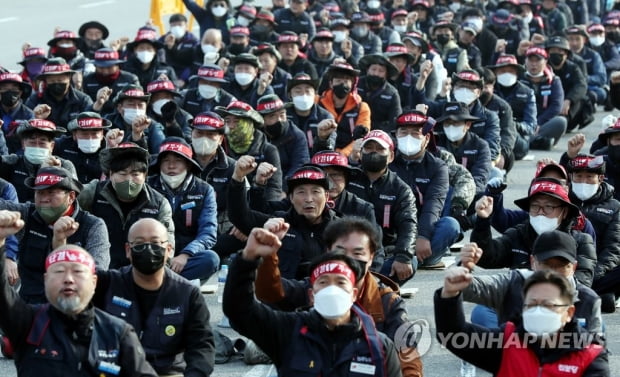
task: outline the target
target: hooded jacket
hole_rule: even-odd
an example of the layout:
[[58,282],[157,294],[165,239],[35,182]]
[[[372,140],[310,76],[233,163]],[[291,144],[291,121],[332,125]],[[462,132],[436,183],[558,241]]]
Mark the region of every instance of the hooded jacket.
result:
[[336,142],[335,146],[337,151],[347,156],[351,153],[353,146],[353,131],[357,125],[371,130],[371,112],[367,103],[363,101],[360,95],[354,92],[354,88],[348,95],[342,110],[338,114],[333,100],[334,94],[332,89],[329,89],[324,92],[319,101],[319,104],[335,117],[334,118],[337,124],[336,137]]

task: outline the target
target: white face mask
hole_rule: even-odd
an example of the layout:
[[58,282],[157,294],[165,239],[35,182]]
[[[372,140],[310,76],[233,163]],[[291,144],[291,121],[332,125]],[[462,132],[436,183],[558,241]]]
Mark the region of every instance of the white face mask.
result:
[[469,106],[472,103],[477,99],[477,97],[474,91],[470,89],[461,87],[454,89],[453,94],[456,101],[464,103]]
[[533,19],[533,13],[528,13],[527,15],[523,16],[523,19],[526,25],[530,25],[529,24]]
[[589,39],[590,44],[595,47],[598,47],[602,45],[605,41],[605,40],[604,36],[591,36]]
[[177,39],[178,39],[182,38],[185,34],[186,30],[183,26],[175,25],[170,28],[170,33]]
[[539,235],[545,232],[551,231],[557,229],[559,223],[557,218],[549,218],[543,215],[534,216],[530,215],[529,217],[530,221],[530,224],[537,234]]
[[204,53],[203,62],[203,64],[207,65],[208,64],[215,64],[218,60],[220,56],[219,53],[215,52],[206,52],[208,53]]
[[573,182],[571,185],[571,190],[580,200],[584,201],[589,199],[593,197],[597,193],[599,186],[598,184],[577,183]]
[[241,72],[239,73],[235,73],[235,79],[239,85],[244,86],[248,85],[254,80],[255,76],[249,73],[245,73]]
[[377,9],[380,7],[381,3],[379,0],[370,0],[366,2],[368,9]]
[[139,109],[130,108],[127,108],[123,109],[123,118],[126,123],[131,125],[135,119],[139,116],[144,115],[146,114],[145,110]]
[[192,144],[193,148],[197,155],[203,156],[207,156],[212,154],[215,152],[219,145],[217,141],[207,137],[203,137],[199,138],[192,138]]
[[517,76],[515,74],[506,72],[506,73],[499,74],[497,77],[497,82],[501,85],[505,87],[511,87],[515,84],[517,80]]
[[155,113],[159,115],[162,115],[161,110],[163,106],[172,100],[168,99],[164,98],[165,99],[160,99],[152,103],[152,108]]
[[407,30],[407,25],[393,25],[393,28],[396,32],[401,33],[405,33]]
[[140,51],[136,53],[136,55],[137,59],[144,64],[150,63],[154,58],[155,57],[155,53],[151,51]]
[[242,26],[246,27],[250,24],[250,20],[242,16],[238,16],[236,20],[237,24]]
[[187,175],[187,171],[184,171],[183,173],[173,176],[165,174],[161,171],[160,175],[162,179],[170,188],[175,189],[179,187],[183,182],[185,179]]
[[24,157],[32,164],[37,165],[41,164],[49,158],[50,152],[48,148],[30,147],[25,147],[24,152]]
[[227,8],[223,6],[219,5],[211,8],[211,10],[212,14],[216,17],[220,17],[224,16],[227,12]]
[[217,93],[218,89],[219,88],[206,84],[199,84],[198,89],[200,96],[206,99],[211,99],[215,97]]
[[449,9],[453,12],[458,12],[460,10],[461,6],[461,4],[459,3],[453,2],[448,5]]
[[533,74],[528,71],[529,72],[526,72],[527,75],[534,78],[538,78],[544,76],[544,71],[542,71],[536,74]]
[[315,100],[314,96],[308,95],[299,95],[301,96],[297,96],[293,97],[293,103],[295,108],[300,111],[307,111],[311,109],[314,104],[314,100]]
[[72,43],[60,43],[59,42],[58,47],[63,48],[70,48],[74,46],[74,44]]
[[77,142],[78,147],[83,153],[87,154],[91,154],[94,153],[98,151],[101,145],[101,139],[79,139],[78,137]]
[[446,136],[449,141],[454,142],[461,140],[465,135],[465,126],[463,125],[459,125],[461,126],[456,126],[444,127],[444,132]]
[[407,156],[411,156],[415,155],[421,151],[422,140],[409,135],[406,136],[397,138],[398,150],[402,153]]
[[352,294],[335,285],[331,285],[322,289],[314,295],[314,308],[324,319],[338,319],[347,313],[351,308],[353,304]]
[[202,43],[201,48],[204,54],[211,52],[217,52],[219,51],[217,47],[213,45],[209,44],[203,44]]
[[332,33],[334,37],[334,42],[340,43],[341,42],[345,40],[346,36],[346,32],[341,30],[337,30],[339,31],[333,31]]
[[524,328],[528,333],[539,336],[556,333],[562,326],[561,314],[541,306],[537,306],[525,310],[522,315]]
[[466,19],[466,21],[475,25],[477,30],[482,30],[483,26],[483,21],[481,18],[475,17],[474,18],[470,18]]

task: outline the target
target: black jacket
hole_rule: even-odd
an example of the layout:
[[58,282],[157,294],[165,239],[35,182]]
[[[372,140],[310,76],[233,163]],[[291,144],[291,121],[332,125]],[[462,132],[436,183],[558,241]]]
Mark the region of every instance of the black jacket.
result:
[[[501,343],[494,343],[497,347],[490,347],[488,342],[470,342],[471,347],[462,347],[454,346],[455,342],[450,341],[452,336],[458,335],[470,340],[475,336],[479,339],[499,339],[499,335],[504,332],[504,326],[497,329],[489,329],[465,321],[461,294],[451,298],[441,298],[441,289],[437,289],[434,296],[435,322],[437,326],[437,339],[453,353],[460,358],[493,374],[497,374],[501,367],[505,349]],[[561,358],[571,353],[582,350],[583,345],[577,346],[571,341],[570,347],[555,347],[545,350],[541,349],[537,343],[531,343],[532,337],[528,336],[529,342],[525,343],[527,347],[533,350],[538,358],[540,364],[555,363]],[[609,376],[608,355],[604,348],[583,372],[582,376],[586,377],[603,376]],[[569,334],[559,339],[583,339],[579,335],[586,331],[574,321],[566,324],[561,332]],[[520,340],[524,339],[525,331],[521,325],[515,330]]]
[[114,112],[115,108],[114,100],[118,92],[122,90],[126,86],[131,84],[136,85],[140,85],[138,78],[135,74],[121,70],[120,75],[112,84],[103,84],[98,81],[95,72],[93,72],[84,76],[82,87],[83,92],[89,96],[93,102],[96,101],[96,97],[98,90],[106,86],[112,90],[112,93],[102,108],[99,112],[102,116]]
[[317,71],[313,63],[306,59],[301,57],[297,57],[292,65],[288,65],[282,60],[278,63],[278,67],[288,73],[293,77],[300,73],[304,73],[310,75],[313,80],[316,80],[320,78],[317,73]]
[[146,89],[149,83],[156,80],[160,75],[164,74],[173,82],[177,80],[176,73],[172,67],[160,61],[156,54],[146,71],[142,69],[142,64],[135,55],[131,57],[122,65],[122,69],[136,75],[142,88]]
[[131,265],[118,270],[102,271],[97,273],[98,280],[93,303],[99,308],[114,316],[122,319],[134,327],[139,334],[146,354],[146,358],[159,374],[170,374],[181,373],[185,376],[208,376],[213,372],[215,348],[213,334],[209,322],[210,314],[205,301],[198,288],[166,267],[163,283],[157,293],[152,310],[148,313],[142,313],[140,302],[142,298],[133,279]]
[[200,173],[200,178],[210,184],[215,191],[218,217],[218,234],[229,229],[228,223],[227,208],[228,185],[234,172],[234,168],[236,160],[225,154],[223,149],[219,147],[214,158]]
[[[77,321],[70,319],[49,305],[35,306],[26,304],[9,284],[5,269],[5,258],[3,250],[0,254],[0,304],[3,309],[0,314],[0,327],[9,339],[15,351],[15,362],[19,376],[29,377],[46,376],[54,377],[77,376],[112,376],[116,374],[98,368],[102,360],[111,363],[113,367],[120,367],[119,377],[149,376],[158,377],[156,373],[145,359],[144,351],[134,330],[131,326],[91,306],[78,315]],[[45,349],[51,351],[46,355],[38,350]],[[76,335],[77,340],[67,334],[71,332]],[[62,355],[61,359],[55,359],[55,355]]]
[[239,257],[234,260],[231,266],[224,294],[223,311],[228,317],[233,328],[241,334],[251,339],[272,359],[281,377],[320,375],[326,377],[350,375],[351,361],[384,365],[373,370],[383,369],[385,377],[401,377],[401,367],[394,344],[384,333],[377,333],[382,361],[377,360],[369,350],[369,343],[374,344],[373,336],[368,335],[368,327],[362,326],[362,322],[366,325],[370,319],[365,313],[357,314],[352,312],[350,323],[338,327],[333,331],[327,330],[322,317],[314,310],[307,312],[284,312],[275,310],[255,300],[253,285],[255,278],[255,272],[258,262],[248,262]]
[[597,263],[594,272],[594,279],[600,278],[620,264],[620,202],[614,198],[614,187],[605,182],[602,182],[595,196],[583,202],[570,191],[569,196],[571,202],[578,206],[588,219],[591,221],[596,233],[596,241]]
[[496,112],[499,118],[500,132],[500,145],[502,153],[506,156],[512,155],[516,140],[517,133],[513,117],[513,111],[509,103],[497,95],[493,94],[491,98],[487,103],[483,104],[487,109]]
[[434,230],[435,223],[440,219],[448,192],[449,187],[448,176],[448,167],[444,161],[426,151],[420,160],[405,160],[399,152],[396,157],[389,167],[396,174],[409,185],[416,198],[416,202],[418,219],[418,236],[431,240]]
[[70,134],[57,139],[56,138],[53,154],[59,157],[72,162],[75,168],[77,174],[77,178],[81,183],[85,184],[89,182],[93,179],[101,179],[103,174],[99,160],[99,151],[105,148],[105,140],[102,139],[100,148],[97,152],[90,154],[86,154],[79,149],[77,143]]
[[[531,226],[528,220],[508,229],[500,237],[492,238],[490,219],[478,218],[471,234],[470,240],[478,245],[484,252],[478,263],[482,268],[529,268],[532,249],[537,234]],[[597,259],[595,247],[591,237],[587,234],[570,229],[570,233],[577,243],[577,269],[575,273],[577,280],[588,287],[592,286],[593,275]],[[565,221],[557,230],[567,231],[571,224]]]
[[333,115],[319,105],[317,103],[311,107],[309,116],[303,118],[299,116],[293,107],[290,107],[287,111],[287,117],[291,123],[295,124],[305,135],[308,142],[308,148],[310,156],[311,156],[317,152],[325,150],[332,150],[335,148],[336,132],[333,133],[325,140],[318,138],[318,123],[325,119],[334,119]]
[[59,102],[46,91],[41,95],[35,91],[31,95],[28,99],[25,104],[29,108],[33,109],[40,104],[45,104],[51,107],[51,112],[47,119],[52,122],[58,127],[66,128],[68,123],[78,115],[83,112],[92,110],[93,102],[89,96],[82,92],[70,86],[67,94]]
[[581,101],[586,97],[587,87],[587,80],[580,68],[574,63],[568,60],[566,60],[563,66],[558,70],[553,70],[561,80],[564,91],[564,100],[570,100],[572,105]]
[[274,89],[270,86],[268,86],[263,93],[259,95],[257,91],[258,91],[259,81],[257,77],[248,87],[244,89],[237,83],[235,79],[231,79],[227,84],[223,84],[222,88],[227,92],[238,100],[246,103],[250,105],[255,109],[259,98],[266,95],[274,94]]
[[293,207],[286,211],[278,211],[272,214],[267,214],[251,209],[246,198],[245,182],[230,181],[228,195],[228,214],[231,222],[244,234],[249,234],[254,227],[262,227],[267,220],[273,217],[283,217],[290,225],[289,231],[283,239],[279,254],[280,262],[279,266],[283,277],[291,279],[303,279],[309,275],[308,268],[312,259],[326,251],[326,246],[322,238],[323,232],[330,221],[337,217],[334,211],[327,208],[322,212],[322,221],[317,224],[310,224],[304,216],[297,214]]
[[357,89],[358,93],[371,109],[371,117],[372,129],[380,129],[389,133],[395,129],[395,120],[402,112],[399,92],[393,85],[386,81],[379,88],[372,90],[368,87],[366,77],[362,77],[359,81]]
[[185,92],[185,94],[181,104],[182,109],[194,116],[202,112],[213,111],[216,106],[225,107],[236,98],[234,96],[222,89],[220,89],[214,98],[207,100],[200,96],[197,87],[190,87]]
[[[283,173],[281,167],[279,151],[273,144],[269,143],[263,132],[256,130],[254,132],[254,139],[248,150],[241,154],[237,154],[231,150],[227,150],[227,154],[236,160],[243,155],[249,155],[255,157],[255,163],[258,165],[263,162],[267,162],[277,168],[276,172],[274,174],[266,183],[266,196],[267,200],[276,200],[281,198]],[[256,170],[247,176],[247,179],[251,182],[253,182],[256,174]]]
[[[278,150],[282,172],[282,189],[287,192],[286,180],[292,173],[303,165],[310,162],[310,156],[306,147],[308,142],[305,135],[296,125],[289,121],[282,123],[282,133],[276,138],[272,138],[267,135],[270,143],[275,146]],[[265,126],[267,130],[269,128]]]
[[409,186],[395,173],[386,168],[385,174],[376,181],[371,182],[365,173],[360,173],[353,176],[347,186],[347,190],[374,205],[375,215],[378,225],[382,227],[383,233],[383,244],[386,249],[386,255],[390,249],[396,260],[403,263],[409,263],[413,257],[413,249],[417,233],[417,213],[414,194]]

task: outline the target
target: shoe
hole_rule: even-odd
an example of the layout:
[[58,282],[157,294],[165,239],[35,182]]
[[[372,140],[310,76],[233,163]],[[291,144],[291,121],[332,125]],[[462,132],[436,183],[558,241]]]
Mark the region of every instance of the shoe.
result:
[[248,340],[246,343],[244,351],[244,362],[249,365],[262,364],[271,364],[272,362],[270,358],[252,341]]
[[585,128],[587,126],[594,121],[595,118],[593,114],[589,113],[591,114],[586,115],[582,122],[580,124],[578,128],[581,129]]
[[2,354],[5,358],[9,359],[13,359],[13,357],[14,353],[12,345],[9,340],[7,336],[2,336],[0,340],[0,346]]
[[600,295],[601,301],[601,311],[604,313],[614,313],[616,308],[615,297],[613,293],[608,293]]
[[441,261],[438,262],[438,263],[431,265],[420,265],[419,264],[418,269],[427,270],[436,270],[445,269],[445,263]]
[[541,136],[535,136],[530,142],[530,149],[541,150],[550,150],[553,146],[555,140],[552,138]]

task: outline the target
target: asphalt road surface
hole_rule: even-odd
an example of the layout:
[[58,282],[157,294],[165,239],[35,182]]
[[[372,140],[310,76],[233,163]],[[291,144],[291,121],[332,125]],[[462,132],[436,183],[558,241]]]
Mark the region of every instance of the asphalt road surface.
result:
[[[30,0],[16,2],[4,2],[0,16],[0,33],[3,37],[2,46],[0,50],[0,64],[10,69],[18,69],[17,61],[21,60],[21,47],[24,42],[28,42],[35,46],[45,47],[48,40],[52,38],[53,31],[56,26],[76,31],[82,23],[91,20],[99,20],[110,28],[110,40],[125,36],[132,38],[137,30],[148,18],[149,0],[134,0],[130,1],[112,0],[88,1],[66,0],[57,0],[53,2],[42,2]],[[434,326],[432,297],[435,290],[442,285],[443,271],[419,271],[413,280],[406,284],[405,288],[419,288],[418,293],[412,298],[406,300],[410,319],[419,319],[426,320],[430,326],[429,347],[423,358],[425,376],[430,377],[458,376],[460,363],[458,359],[440,346],[434,338],[435,330]],[[551,157],[557,160],[565,149],[569,135],[564,137],[552,152],[533,152],[533,160],[517,162],[513,170],[508,176],[508,187],[504,194],[507,207],[514,200],[527,194],[528,184],[534,173],[535,161],[543,157]],[[618,314],[607,314],[603,317],[610,353],[610,368],[612,375],[620,375],[620,318]],[[242,376],[257,377],[269,374],[269,366],[248,366],[239,360],[216,366],[213,376],[232,377]],[[212,323],[215,327],[222,316],[221,305],[217,305],[216,294],[205,295],[212,317]],[[596,116],[596,121],[582,131],[587,135],[588,145],[596,136],[600,129],[600,120],[606,113],[600,111]],[[0,377],[14,377],[16,374],[13,362],[0,357]],[[239,336],[231,330],[224,330],[224,333],[235,339]],[[478,376],[489,376],[486,372],[478,371]],[[491,273],[489,271],[475,270],[479,274]],[[467,311],[471,311],[471,306],[467,305]]]

